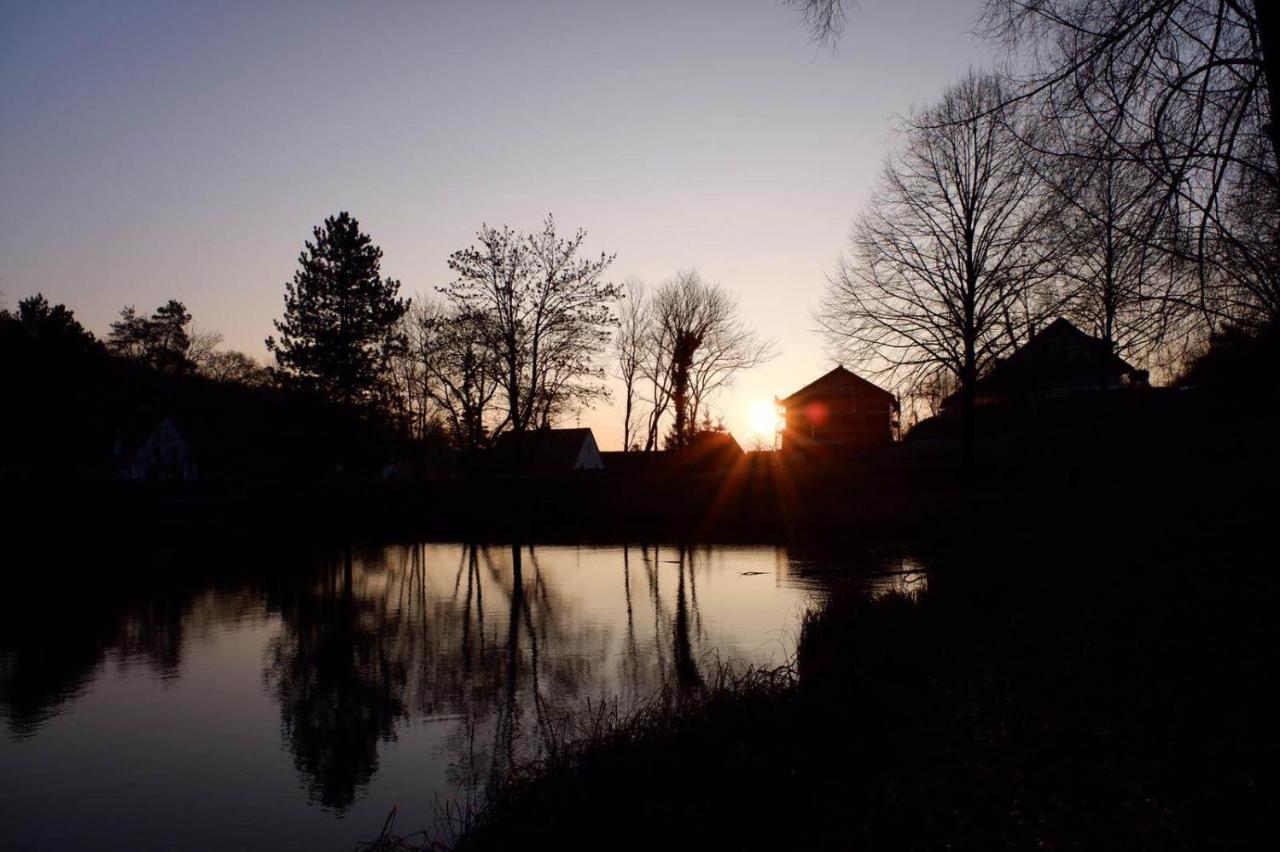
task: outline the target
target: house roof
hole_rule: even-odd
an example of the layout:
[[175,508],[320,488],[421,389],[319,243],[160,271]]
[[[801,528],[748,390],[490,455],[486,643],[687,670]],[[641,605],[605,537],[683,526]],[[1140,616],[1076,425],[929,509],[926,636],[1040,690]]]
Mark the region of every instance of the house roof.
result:
[[521,468],[528,471],[539,472],[565,471],[573,469],[585,444],[589,442],[592,447],[597,447],[591,428],[570,428],[566,429],[544,429],[522,432],[507,432],[500,435],[494,445],[494,453],[502,460],[519,460]]
[[1082,378],[1090,380],[1097,378],[1114,379],[1134,372],[1135,368],[1113,352],[1103,340],[1089,335],[1064,318],[1058,318],[1006,358],[996,363],[976,384],[980,391],[999,391],[1069,382]]
[[744,452],[734,436],[726,431],[702,431],[693,436],[688,446],[671,453],[668,469],[681,471],[708,473],[728,470],[738,463],[744,456]]
[[785,398],[778,401],[780,405],[790,407],[812,397],[818,397],[859,393],[864,394],[871,393],[894,399],[893,394],[862,378],[840,365],[834,369]]

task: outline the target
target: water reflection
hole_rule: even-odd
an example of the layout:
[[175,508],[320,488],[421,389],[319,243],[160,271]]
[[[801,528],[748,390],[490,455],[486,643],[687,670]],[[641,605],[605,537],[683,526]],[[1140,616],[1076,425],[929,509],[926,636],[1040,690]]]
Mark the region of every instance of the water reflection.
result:
[[200,581],[149,585],[144,591],[100,587],[75,582],[73,573],[67,584],[17,589],[0,609],[0,709],[14,738],[33,736],[39,728],[87,690],[109,660],[125,671],[140,664],[162,681],[178,677],[182,669],[184,649],[191,638],[204,636],[216,625],[237,622],[256,606],[251,597],[221,594],[216,586],[203,586]]
[[[252,771],[275,803],[237,805],[256,809],[225,831],[272,831],[271,825],[290,823],[290,835],[273,845],[330,843],[330,820],[367,807],[371,824],[390,804],[417,805],[424,821],[433,795],[480,787],[495,774],[538,753],[551,726],[568,710],[611,696],[624,705],[650,696],[666,683],[693,689],[716,660],[777,664],[792,654],[800,614],[834,575],[833,563],[798,558],[774,548],[722,548],[644,545],[610,548],[416,544],[315,555],[247,554],[212,565],[170,557],[129,587],[101,588],[66,601],[53,595],[38,606],[5,604],[0,633],[0,705],[11,737],[0,743],[0,768],[41,763],[50,795],[72,774],[79,735],[110,751],[112,771],[125,771],[141,746],[136,729],[121,730],[120,714],[133,714],[141,726],[180,728],[182,714],[210,714],[197,739],[207,765],[172,768],[186,802],[200,793],[222,752],[244,752],[253,736],[270,736],[256,707],[273,708],[290,767],[304,794],[300,799],[277,781],[279,754],[261,745],[227,773]],[[39,827],[23,818],[25,802],[43,794],[38,786],[0,794],[0,813],[21,838],[39,839]],[[919,564],[878,560],[880,587],[910,591],[924,580]],[[147,838],[130,832],[128,804],[113,801],[102,818],[135,846]],[[71,732],[53,722],[60,711],[81,706],[93,730]],[[94,793],[107,803],[115,793],[108,776]],[[200,694],[178,710],[183,683]]]
[[406,713],[405,693],[409,668],[396,646],[396,636],[382,624],[388,613],[378,600],[363,590],[358,596],[351,550],[325,565],[318,580],[278,603],[284,629],[269,645],[265,679],[281,711],[282,729],[297,768],[307,780],[310,797],[328,807],[342,809],[352,805],[358,789],[369,782],[377,768],[379,743],[394,738],[396,724]]

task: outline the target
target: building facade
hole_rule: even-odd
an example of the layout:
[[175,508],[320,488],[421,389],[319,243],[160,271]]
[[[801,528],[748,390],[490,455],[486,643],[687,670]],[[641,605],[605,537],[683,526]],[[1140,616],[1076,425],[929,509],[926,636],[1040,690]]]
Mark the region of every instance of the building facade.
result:
[[817,455],[841,454],[892,442],[899,409],[896,396],[840,366],[787,397],[776,401],[784,415],[781,446],[783,452]]

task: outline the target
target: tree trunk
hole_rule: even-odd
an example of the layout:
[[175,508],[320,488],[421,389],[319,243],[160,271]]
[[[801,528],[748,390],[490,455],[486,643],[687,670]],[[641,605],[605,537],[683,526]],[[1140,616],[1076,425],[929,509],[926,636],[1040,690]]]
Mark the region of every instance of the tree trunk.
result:
[[962,439],[963,464],[966,477],[971,476],[974,467],[975,447],[976,383],[977,377],[975,343],[971,335],[965,342],[964,362],[961,373]]
[[624,423],[623,438],[623,452],[631,450],[632,417],[633,411],[633,398],[634,394],[632,381],[628,380],[625,385]]

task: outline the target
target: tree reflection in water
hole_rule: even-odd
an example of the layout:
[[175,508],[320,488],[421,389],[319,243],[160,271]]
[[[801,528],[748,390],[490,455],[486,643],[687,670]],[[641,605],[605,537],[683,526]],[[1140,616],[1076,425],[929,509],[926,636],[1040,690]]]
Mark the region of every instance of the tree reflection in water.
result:
[[[167,560],[132,560],[118,566],[105,561],[92,567],[102,573],[91,577],[31,574],[23,575],[0,600],[0,709],[14,738],[23,739],[36,735],[41,727],[89,689],[109,661],[124,670],[141,663],[160,680],[172,680],[181,673],[184,650],[191,640],[206,637],[215,626],[261,616],[260,596],[239,594],[243,578],[229,577],[210,583],[181,563],[176,575]],[[118,579],[114,571],[129,572],[129,582]]]
[[[500,548],[474,544],[459,549],[454,567],[445,567],[449,548],[418,545],[346,556],[325,570],[320,579],[277,603],[284,627],[268,651],[265,678],[280,709],[284,735],[313,800],[334,810],[349,807],[377,770],[379,743],[395,738],[397,725],[409,717],[457,716],[463,722],[450,740],[451,779],[460,787],[479,788],[496,775],[538,754],[566,709],[580,709],[589,697],[616,696],[624,702],[655,693],[671,675],[684,688],[702,683],[695,651],[698,613],[694,552],[676,548],[675,600],[663,600],[660,582],[661,549],[640,547],[654,621],[653,639],[645,643],[637,635],[631,584],[631,548],[623,548],[621,577],[626,611],[624,626],[585,618],[575,608],[582,600],[564,594],[542,571],[540,548],[516,545]],[[615,629],[626,631],[618,650],[612,650]]]
[[310,801],[334,813],[346,812],[377,775],[382,750],[417,720],[440,720],[448,730],[420,760],[447,763],[449,784],[478,792],[492,776],[539,754],[569,713],[606,697],[624,709],[670,685],[695,689],[702,681],[701,661],[713,648],[699,603],[699,581],[715,550],[647,545],[605,549],[477,544],[419,544],[370,549],[349,548],[329,555],[236,552],[194,568],[171,557],[139,583],[57,607],[62,621],[37,612],[0,625],[0,704],[14,735],[35,736],[43,722],[99,678],[104,659],[145,662],[157,679],[181,678],[191,639],[229,621],[252,617],[268,638],[260,660],[262,685],[279,712],[281,734]]
[[266,679],[281,709],[282,730],[299,771],[306,777],[311,798],[330,808],[343,809],[354,803],[358,789],[368,783],[377,769],[379,742],[394,738],[396,722],[406,714],[404,696],[408,671],[384,620],[390,614],[371,596],[356,593],[353,558],[349,548],[340,561],[327,565],[320,581],[280,604],[285,628],[269,647]]

